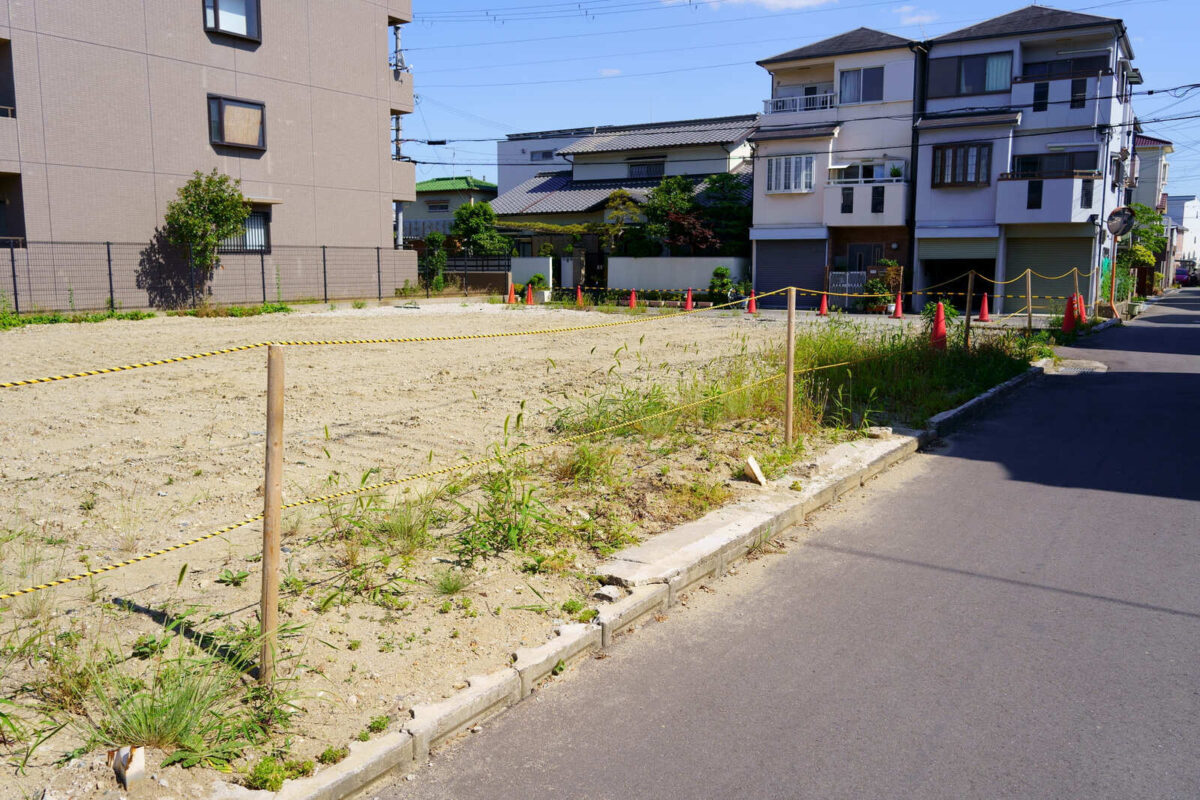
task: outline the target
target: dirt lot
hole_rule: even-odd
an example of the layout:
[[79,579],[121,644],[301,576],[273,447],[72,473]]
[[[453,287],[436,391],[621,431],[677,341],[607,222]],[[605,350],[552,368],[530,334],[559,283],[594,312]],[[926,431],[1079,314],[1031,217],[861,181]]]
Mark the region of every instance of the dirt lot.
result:
[[[0,391],[0,486],[0,591],[51,579],[184,540],[262,510],[265,349],[134,371]],[[290,348],[286,351],[285,502],[456,463],[485,454],[507,436],[533,444],[550,439],[556,408],[609,387],[687,373],[782,338],[781,319],[721,311],[578,333],[437,343]],[[451,569],[444,552],[425,551],[400,561],[404,577],[387,603],[345,603],[327,598],[361,554],[310,543],[334,525],[341,511],[314,507],[284,519],[287,572],[308,588],[285,602],[285,622],[301,629],[288,644],[287,669],[300,680],[301,723],[293,730],[292,752],[304,758],[348,740],[379,714],[398,721],[413,703],[448,695],[468,674],[489,671],[506,662],[513,647],[544,642],[567,599],[587,599],[594,555],[572,551],[556,569],[532,569],[515,555],[483,560],[465,572],[466,590],[440,594],[432,587]],[[480,304],[436,303],[409,310],[390,306],[333,312],[318,308],[248,319],[160,318],[148,321],[30,327],[0,334],[0,382],[116,365],[261,341],[434,336],[526,330],[619,321],[625,316]],[[127,656],[137,636],[162,634],[162,614],[217,615],[228,631],[254,623],[260,527],[252,524],[220,538],[96,578],[10,602],[0,616],[0,633],[19,636],[42,627],[54,636],[70,630]],[[64,770],[46,766],[81,741],[70,726],[37,751],[19,790],[32,793],[48,785],[70,797],[102,796],[114,786],[92,756]],[[157,786],[149,796],[187,796],[214,773],[170,768],[170,791]],[[736,462],[735,449],[712,478],[724,496],[744,490],[727,467]],[[671,513],[637,513],[639,536],[670,525]],[[667,465],[621,461],[621,470],[670,472]],[[672,464],[701,457],[686,447],[671,455]],[[568,505],[563,511],[590,520],[586,508]],[[32,675],[41,665],[33,657],[21,666]]]

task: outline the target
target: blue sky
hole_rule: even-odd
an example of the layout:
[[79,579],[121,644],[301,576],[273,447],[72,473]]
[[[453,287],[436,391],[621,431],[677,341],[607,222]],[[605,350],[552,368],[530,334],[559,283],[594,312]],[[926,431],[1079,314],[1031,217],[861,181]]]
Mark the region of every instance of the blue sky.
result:
[[[405,55],[413,70],[418,109],[406,120],[405,137],[429,139],[498,139],[506,133],[602,124],[637,123],[757,112],[769,92],[768,75],[755,61],[862,25],[916,39],[932,37],[1023,6],[1008,0],[899,0],[445,0],[414,0],[414,22],[403,29]],[[1200,24],[1193,0],[1080,0],[1055,7],[1124,19],[1146,84],[1139,89],[1163,89],[1200,81],[1200,67],[1195,56]],[[418,178],[467,173],[495,181],[495,142],[477,140],[436,147],[407,143],[405,152],[421,162],[452,162],[418,166]],[[1176,142],[1168,190],[1173,194],[1200,193],[1200,118],[1147,125],[1145,131]],[[1140,118],[1200,114],[1200,89],[1180,98],[1164,94],[1134,98]]]

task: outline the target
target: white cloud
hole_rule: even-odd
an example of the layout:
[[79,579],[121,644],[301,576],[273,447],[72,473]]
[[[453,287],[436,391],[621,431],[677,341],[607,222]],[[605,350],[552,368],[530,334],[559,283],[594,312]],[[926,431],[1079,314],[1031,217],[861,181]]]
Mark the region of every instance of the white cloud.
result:
[[622,70],[617,68],[603,68],[599,70],[599,75],[603,77],[611,77],[619,75],[622,73]]
[[938,19],[938,15],[930,11],[923,11],[913,5],[903,5],[893,9],[893,13],[900,15],[900,25],[923,25],[931,23]]

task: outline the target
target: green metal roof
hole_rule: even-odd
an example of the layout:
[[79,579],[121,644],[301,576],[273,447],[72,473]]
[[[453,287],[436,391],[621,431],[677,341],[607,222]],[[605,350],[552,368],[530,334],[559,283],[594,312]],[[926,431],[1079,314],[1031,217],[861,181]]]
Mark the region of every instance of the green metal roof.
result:
[[496,192],[498,188],[496,184],[484,181],[468,176],[452,176],[432,179],[416,183],[416,189],[417,193],[426,192],[467,191]]

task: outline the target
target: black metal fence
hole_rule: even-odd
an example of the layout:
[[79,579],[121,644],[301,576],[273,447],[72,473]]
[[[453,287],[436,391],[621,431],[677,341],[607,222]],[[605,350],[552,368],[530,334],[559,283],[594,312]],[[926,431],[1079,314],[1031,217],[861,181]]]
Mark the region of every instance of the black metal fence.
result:
[[149,243],[85,242],[27,242],[23,247],[12,243],[0,252],[3,262],[0,283],[0,304],[21,312],[116,309],[179,308],[207,302],[221,304],[255,304],[267,302],[324,301],[392,297],[418,285],[416,252],[385,247],[273,246],[269,252],[221,253],[219,266],[209,276],[197,269],[187,254],[158,238]]

